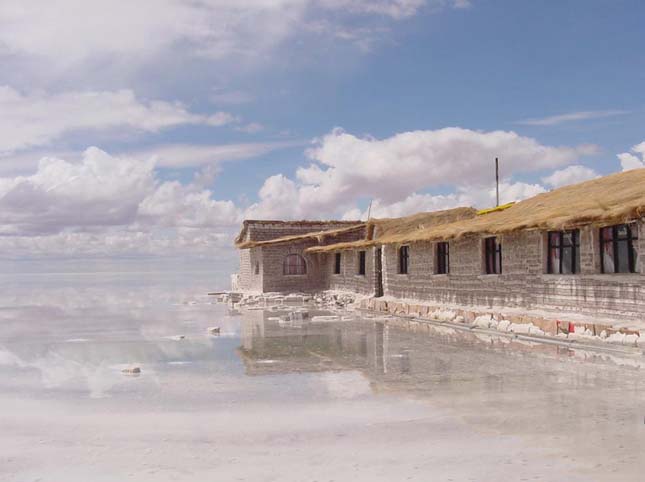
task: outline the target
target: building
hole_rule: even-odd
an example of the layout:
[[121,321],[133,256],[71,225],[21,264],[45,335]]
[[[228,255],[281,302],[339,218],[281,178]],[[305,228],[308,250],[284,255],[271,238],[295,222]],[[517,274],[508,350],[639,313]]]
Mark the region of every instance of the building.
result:
[[557,189],[520,202],[482,211],[469,208],[459,208],[392,219],[373,219],[366,222],[306,222],[246,221],[236,242],[241,254],[240,289],[256,292],[336,290],[360,293],[377,298],[384,296],[390,300],[418,300],[436,307],[529,310],[557,314],[574,314],[618,320],[645,321],[645,169],[636,169]]

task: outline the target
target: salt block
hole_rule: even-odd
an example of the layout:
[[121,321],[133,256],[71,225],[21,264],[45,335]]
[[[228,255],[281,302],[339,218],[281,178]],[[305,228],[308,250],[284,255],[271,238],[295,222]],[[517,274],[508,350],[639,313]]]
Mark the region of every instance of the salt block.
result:
[[220,327],[211,327],[207,329],[210,334],[216,335],[219,335],[220,333]]
[[137,375],[141,373],[141,371],[140,367],[128,367],[130,368],[126,368],[122,369],[122,373],[129,375]]
[[497,330],[500,331],[509,331],[509,329],[512,323],[508,320],[501,320],[498,324],[497,326]]

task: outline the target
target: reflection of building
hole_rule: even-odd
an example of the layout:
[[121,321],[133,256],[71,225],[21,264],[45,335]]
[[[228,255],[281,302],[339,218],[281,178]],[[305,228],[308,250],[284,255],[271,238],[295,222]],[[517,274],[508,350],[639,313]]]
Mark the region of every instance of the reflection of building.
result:
[[479,311],[513,308],[547,313],[552,322],[563,314],[579,314],[588,317],[600,316],[620,320],[642,320],[645,313],[645,169],[638,169],[552,190],[520,202],[482,211],[466,207],[390,219],[371,219],[365,223],[246,221],[236,241],[241,257],[241,289],[245,291],[305,291],[333,289],[423,302],[435,307]]
[[[252,317],[242,319],[242,345],[239,350],[248,375],[259,375],[350,370],[360,371],[368,378],[373,390],[381,392],[401,391],[429,395],[436,391],[454,391],[466,393],[473,390],[501,391],[505,382],[530,390],[543,383],[558,383],[589,384],[609,376],[612,372],[598,369],[595,363],[624,363],[620,359],[601,354],[514,339],[502,336],[491,336],[438,326],[417,324],[397,319],[382,321],[363,320],[352,322],[303,323],[299,329],[277,319],[275,312],[254,311]],[[627,364],[639,368],[629,360],[624,360]],[[581,357],[586,363],[576,363]]]

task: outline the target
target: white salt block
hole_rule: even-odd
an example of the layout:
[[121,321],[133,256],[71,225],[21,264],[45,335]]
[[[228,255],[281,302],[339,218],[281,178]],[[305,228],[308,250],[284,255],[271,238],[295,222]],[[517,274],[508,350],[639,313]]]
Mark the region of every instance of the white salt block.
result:
[[141,371],[140,367],[130,367],[122,369],[122,373],[129,375],[137,375],[141,373]]
[[220,327],[210,327],[209,329],[208,327],[208,332],[213,335],[219,335],[220,333]]

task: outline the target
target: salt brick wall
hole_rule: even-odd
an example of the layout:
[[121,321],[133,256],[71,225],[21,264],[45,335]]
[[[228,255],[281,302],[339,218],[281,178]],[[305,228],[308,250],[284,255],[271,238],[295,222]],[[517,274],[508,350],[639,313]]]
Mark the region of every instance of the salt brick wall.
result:
[[[306,248],[317,245],[316,241],[311,240],[301,242],[282,245],[266,246],[262,247],[263,292],[308,292],[326,289],[326,282],[322,273],[318,256],[303,252]],[[307,267],[307,273],[304,275],[283,275],[283,262],[286,256],[292,253],[300,254],[305,260]]]
[[[286,291],[309,291],[325,289],[326,283],[320,272],[318,257],[303,254],[304,248],[317,245],[314,241],[309,241],[304,244],[295,244],[259,247],[240,250],[240,288],[244,291],[253,292]],[[284,223],[250,224],[244,241],[255,241],[275,239],[280,237],[334,229],[348,227],[349,223],[336,223],[322,222],[320,223],[309,223],[305,225]],[[286,276],[282,272],[284,258],[288,253],[293,251],[303,255],[307,263],[307,276],[292,275]],[[335,242],[353,241],[364,237],[364,229],[331,238]],[[259,274],[255,274],[255,264],[257,260],[260,264]]]
[[589,227],[581,230],[581,273],[576,275],[546,275],[546,233],[534,231],[520,232],[498,236],[502,244],[503,275],[483,275],[483,242],[481,238],[467,237],[450,242],[450,275],[435,275],[435,244],[428,242],[410,244],[410,274],[404,275],[398,274],[398,246],[384,246],[384,288],[387,296],[425,300],[433,303],[465,306],[502,307],[519,307],[557,311],[575,312],[580,314],[645,320],[645,243],[642,235],[645,223],[640,222],[638,249],[640,253],[636,274],[600,274],[598,230]]
[[[263,284],[262,253],[260,248],[252,248],[250,249],[244,249],[240,250],[240,269],[239,273],[240,277],[240,287],[243,291],[254,292],[261,292]],[[260,269],[259,274],[255,274],[255,264],[256,260],[260,265]]]
[[248,227],[245,241],[261,241],[275,239],[286,236],[304,234],[314,232],[332,230],[351,226],[347,223],[320,222],[322,223],[294,224],[283,223],[267,224],[255,224],[251,223]]
[[324,268],[325,275],[328,280],[327,288],[333,290],[346,291],[350,291],[358,293],[373,295],[375,291],[376,281],[374,248],[366,248],[366,266],[365,275],[358,275],[359,257],[359,250],[341,251],[341,274],[334,274],[335,255],[332,253],[321,256],[321,264]]

